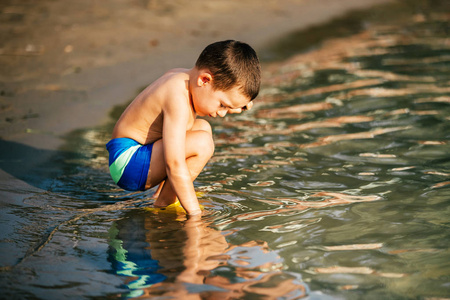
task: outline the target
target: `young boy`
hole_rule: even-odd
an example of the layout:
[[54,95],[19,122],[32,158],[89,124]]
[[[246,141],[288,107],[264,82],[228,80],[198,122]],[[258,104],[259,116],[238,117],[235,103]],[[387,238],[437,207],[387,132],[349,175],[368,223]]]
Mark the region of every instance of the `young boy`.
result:
[[111,176],[121,188],[132,191],[145,190],[160,185],[155,195],[157,199],[154,204],[157,208],[172,204],[178,199],[183,207],[190,216],[202,213],[194,189],[193,182],[213,154],[214,146],[211,127],[206,120],[195,118],[198,116],[223,117],[228,113],[239,113],[252,107],[252,100],[258,95],[260,84],[260,65],[255,51],[247,44],[231,40],[211,44],[205,48],[192,69],[172,69],[142,91],[127,108],[121,116],[114,128],[111,141],[106,145],[110,155],[109,160]]

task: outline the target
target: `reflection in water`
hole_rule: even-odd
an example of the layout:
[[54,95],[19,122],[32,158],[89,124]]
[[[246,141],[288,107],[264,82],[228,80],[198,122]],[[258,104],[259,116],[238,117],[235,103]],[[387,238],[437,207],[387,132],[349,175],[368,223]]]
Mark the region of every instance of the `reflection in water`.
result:
[[184,215],[165,213],[156,214],[144,211],[139,213],[130,213],[114,223],[110,230],[109,251],[109,260],[115,273],[125,277],[123,287],[129,290],[121,295],[125,297],[144,297],[153,296],[174,297],[178,299],[223,299],[247,297],[253,295],[272,297],[286,297],[286,299],[296,299],[306,295],[307,288],[297,275],[284,272],[282,260],[277,254],[269,249],[266,242],[251,241],[238,245],[229,245],[223,233],[211,227],[210,223],[195,217],[188,218]]
[[[450,126],[448,14],[437,11],[427,14],[419,14],[397,23],[371,24],[357,34],[343,38],[323,41],[320,48],[265,67],[263,90],[253,109],[245,114],[212,121],[216,144],[216,154],[196,181],[196,189],[201,192],[206,214],[200,219],[145,210],[151,201],[152,192],[129,193],[115,187],[107,171],[105,143],[112,128],[104,127],[77,131],[68,137],[67,144],[55,164],[63,168],[43,192],[14,188],[3,182],[1,188],[8,193],[8,202],[2,209],[2,222],[6,225],[1,241],[5,258],[0,278],[7,290],[6,298],[63,298],[67,295],[80,298],[153,297],[224,299],[248,298],[315,299],[361,299],[368,295],[374,299],[421,299],[448,298],[449,263],[450,259],[448,211],[450,195]],[[2,168],[19,178],[31,178],[13,162],[2,162]],[[48,181],[28,181],[42,188]],[[19,151],[35,151],[15,144]],[[433,8],[439,1],[419,1],[414,3],[433,3]]]
[[[377,298],[445,297],[448,273],[448,221],[445,213],[449,198],[449,92],[448,19],[436,13],[431,20],[424,16],[416,17],[402,28],[395,26],[374,26],[352,37],[327,41],[322,48],[293,58],[282,64],[272,65],[266,72],[265,88],[251,113],[215,124],[217,154],[210,168],[218,183],[207,195],[232,210],[216,218],[215,224],[223,230],[239,230],[239,236],[254,236],[266,241],[284,260],[287,270],[302,274],[312,291],[319,290],[336,297],[351,298],[366,292]],[[219,174],[222,167],[228,167],[226,174]],[[230,193],[225,199],[223,193]]]

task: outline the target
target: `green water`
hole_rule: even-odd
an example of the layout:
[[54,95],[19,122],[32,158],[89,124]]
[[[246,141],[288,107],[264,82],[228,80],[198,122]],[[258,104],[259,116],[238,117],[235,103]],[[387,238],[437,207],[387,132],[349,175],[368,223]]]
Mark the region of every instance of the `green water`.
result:
[[53,156],[51,163],[61,168],[43,190],[0,185],[3,192],[25,197],[22,205],[4,204],[2,215],[2,249],[3,267],[0,277],[4,298],[55,299],[153,297],[187,299],[433,299],[450,297],[449,205],[450,195],[450,63],[449,22],[445,14],[436,12],[431,15],[417,15],[400,24],[374,24],[354,35],[335,40],[327,39],[317,49],[283,62],[265,66],[263,91],[251,111],[241,115],[212,120],[217,151],[195,184],[206,213],[201,219],[188,219],[183,215],[146,211],[153,191],[142,193],[126,193],[114,185],[107,171],[107,154],[104,146],[110,134],[112,125],[76,131],[67,137],[66,146]]

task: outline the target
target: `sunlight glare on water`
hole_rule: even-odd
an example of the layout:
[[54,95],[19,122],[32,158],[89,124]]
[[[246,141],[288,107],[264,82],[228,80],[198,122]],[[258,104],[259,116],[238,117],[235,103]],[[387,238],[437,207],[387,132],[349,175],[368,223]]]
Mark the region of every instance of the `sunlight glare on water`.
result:
[[279,272],[299,274],[312,295],[352,298],[369,292],[373,298],[410,298],[430,296],[448,296],[449,256],[448,244],[449,158],[449,131],[450,109],[448,24],[444,16],[428,22],[420,18],[403,29],[403,35],[397,26],[377,26],[352,37],[328,41],[319,49],[272,66],[265,74],[266,84],[253,112],[214,123],[216,138],[216,155],[200,181],[216,182],[216,186],[208,186],[207,197],[229,208],[225,217],[217,216],[214,222],[222,231],[232,232],[226,237],[230,244],[239,244],[254,240],[266,241],[269,249],[279,255],[283,265]]
[[33,241],[32,246],[22,246],[25,258],[1,273],[12,292],[41,298],[76,297],[177,297],[227,298],[334,299],[429,299],[449,296],[450,256],[449,250],[450,148],[449,144],[450,98],[450,46],[448,36],[449,23],[445,15],[436,14],[432,18],[416,17],[405,25],[374,25],[356,35],[324,42],[320,48],[265,67],[263,88],[250,113],[212,120],[217,152],[195,183],[205,215],[200,219],[166,211],[155,212],[148,209],[152,193],[127,193],[114,186],[107,172],[107,155],[104,148],[112,126],[78,131],[67,137],[67,151],[57,158],[65,170],[48,191],[34,195],[25,200],[36,219],[28,219],[42,231],[25,236]]

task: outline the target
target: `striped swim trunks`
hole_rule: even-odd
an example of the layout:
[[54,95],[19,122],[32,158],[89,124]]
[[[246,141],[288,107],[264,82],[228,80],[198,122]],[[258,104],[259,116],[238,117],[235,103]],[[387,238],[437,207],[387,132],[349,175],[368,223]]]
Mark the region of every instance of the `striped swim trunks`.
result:
[[126,190],[133,191],[144,191],[147,179],[152,151],[153,145],[154,144],[142,145],[130,138],[117,138],[110,141],[105,145],[109,153],[109,166],[111,177],[118,186]]

